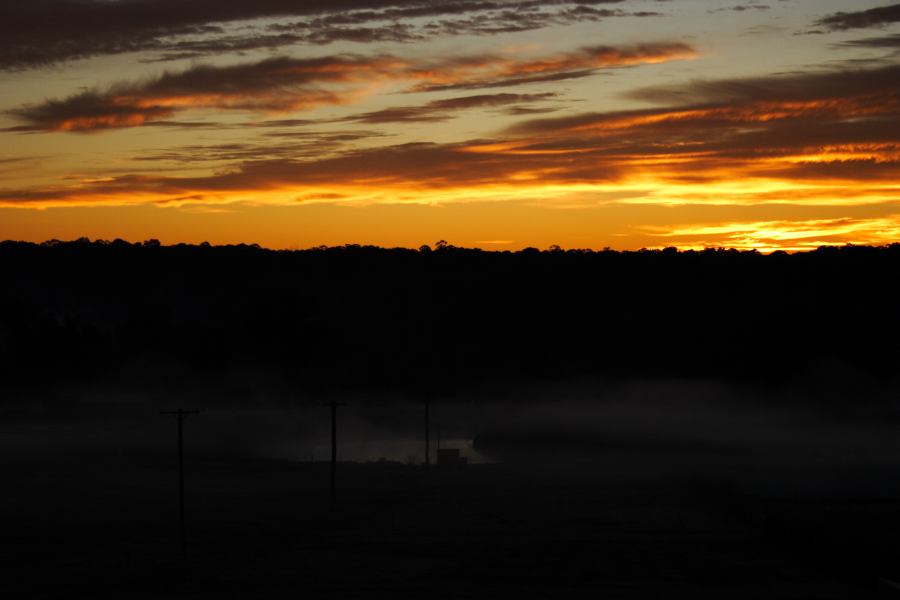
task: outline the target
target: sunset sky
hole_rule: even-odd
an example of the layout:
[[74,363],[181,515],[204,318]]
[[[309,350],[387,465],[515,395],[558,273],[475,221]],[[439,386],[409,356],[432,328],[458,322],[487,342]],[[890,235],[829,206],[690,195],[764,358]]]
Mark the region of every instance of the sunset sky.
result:
[[259,244],[279,249],[351,243],[414,247],[441,239],[460,246],[500,249],[559,246],[581,248],[716,247],[801,250],[827,244],[900,242],[900,5],[878,0],[448,0],[31,0],[0,5],[0,238],[36,241],[77,238]]

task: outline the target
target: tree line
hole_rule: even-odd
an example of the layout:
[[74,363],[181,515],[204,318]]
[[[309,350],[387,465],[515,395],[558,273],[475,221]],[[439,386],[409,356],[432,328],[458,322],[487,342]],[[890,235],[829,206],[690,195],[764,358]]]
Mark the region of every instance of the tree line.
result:
[[270,250],[254,245],[163,245],[154,240],[138,243],[80,240],[69,242],[0,242],[0,266],[4,290],[0,298],[0,388],[19,390],[129,377],[165,365],[180,373],[217,374],[245,368],[271,374],[297,388],[396,391],[443,390],[507,378],[638,377],[720,378],[764,385],[783,382],[835,363],[876,380],[893,378],[897,372],[899,243],[881,247],[826,247],[798,254],[727,250],[679,251],[673,248],[637,251],[538,249],[495,251],[456,247],[443,241],[413,249],[350,245],[299,250]]

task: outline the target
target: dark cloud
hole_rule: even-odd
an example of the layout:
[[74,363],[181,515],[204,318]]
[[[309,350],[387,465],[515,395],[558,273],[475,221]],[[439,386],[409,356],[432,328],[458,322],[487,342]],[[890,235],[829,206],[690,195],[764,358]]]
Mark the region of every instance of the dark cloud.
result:
[[434,101],[421,106],[396,107],[355,115],[344,120],[367,123],[418,122],[440,121],[452,118],[455,112],[475,108],[489,108],[506,107],[512,105],[524,105],[556,98],[558,94],[552,93],[528,94],[520,94],[500,93],[469,96]]
[[[632,91],[628,96],[670,105],[663,108],[607,113],[590,113],[568,117],[532,120],[513,127],[509,133],[529,141],[517,147],[519,151],[549,150],[553,148],[601,154],[617,161],[631,161],[653,156],[657,168],[664,171],[666,162],[673,168],[672,179],[714,178],[723,171],[746,176],[848,180],[888,180],[897,175],[900,146],[900,67],[893,66],[882,69],[734,80],[699,81],[677,86],[659,86]],[[785,163],[777,160],[791,157],[801,157]]]
[[269,134],[256,142],[240,141],[218,144],[196,144],[154,152],[148,152],[132,157],[132,160],[144,162],[170,162],[180,165],[207,162],[229,162],[254,161],[264,157],[269,160],[274,159],[317,159],[345,148],[350,143],[365,139],[380,137],[385,134],[375,131],[333,132],[320,131],[306,131],[302,132],[280,132],[276,135]]
[[341,41],[364,43],[387,42],[411,42],[425,39],[424,35],[418,32],[410,25],[395,23],[374,27],[347,27],[315,28],[307,27],[292,33],[220,36],[211,39],[174,41],[159,48],[158,54],[152,58],[144,59],[143,62],[164,62],[202,57],[217,54],[238,53],[254,50],[276,50],[283,47],[301,44],[323,45]]
[[430,35],[442,36],[463,35],[491,35],[535,30],[554,25],[567,25],[572,23],[590,21],[599,21],[607,18],[627,16],[655,16],[648,13],[636,14],[619,10],[599,9],[583,6],[550,12],[541,11],[535,6],[527,6],[534,3],[522,3],[522,5],[506,10],[500,10],[467,18],[437,20],[424,26],[423,30]]
[[253,124],[257,127],[272,128],[299,127],[304,127],[304,126],[317,124],[317,121],[306,119],[270,119]]
[[816,21],[815,25],[831,31],[835,31],[862,28],[880,27],[891,23],[900,22],[900,4],[893,4],[887,6],[853,12],[839,12],[825,17]]
[[479,79],[457,83],[441,84],[427,84],[417,87],[413,91],[430,92],[437,92],[486,89],[502,87],[511,87],[539,83],[579,79],[597,74],[598,69],[580,69],[582,70],[541,73],[533,75],[511,76],[501,79]]
[[140,125],[147,122],[171,117],[175,112],[172,107],[159,105],[142,106],[134,103],[120,103],[114,98],[108,98],[97,92],[85,92],[60,100],[49,100],[40,105],[26,107],[10,113],[14,116],[27,121],[29,125],[12,128],[9,131],[36,131],[49,130],[76,131],[126,127]]
[[628,98],[649,102],[679,105],[683,104],[728,103],[778,100],[782,101],[820,99],[830,99],[839,100],[872,94],[887,95],[880,98],[886,103],[894,101],[900,88],[900,66],[892,65],[882,68],[865,70],[823,71],[804,74],[750,78],[715,80],[696,80],[684,84],[646,87],[627,93]]
[[884,49],[900,49],[900,33],[886,36],[860,39],[847,41],[840,44],[841,46],[850,47]]
[[[550,163],[564,164],[570,161],[563,157],[552,159],[546,156],[506,156],[501,152],[469,152],[470,144],[412,143],[351,152],[337,157],[313,161],[266,161],[244,165],[239,171],[221,176],[165,182],[164,187],[170,186],[205,189],[257,189],[259,185],[269,187],[275,182],[285,185],[314,185],[353,184],[377,180],[387,185],[397,184],[404,185],[413,182],[423,188],[442,188],[460,186],[476,186],[504,181],[512,174],[547,168]],[[620,175],[611,165],[604,170],[593,170],[592,179],[596,181],[612,181]],[[569,176],[564,174],[560,180],[566,180]]]
[[752,11],[769,10],[771,7],[767,5],[751,4],[745,4],[743,5],[738,5],[730,7],[725,7],[709,10],[710,13],[723,12],[729,11],[732,12],[743,12]]
[[3,165],[17,163],[30,161],[42,157],[32,156],[24,156],[20,157],[0,157],[0,165]]
[[[349,184],[374,180],[442,187],[503,182],[539,171],[543,182],[599,182],[617,180],[648,161],[660,175],[675,181],[703,181],[737,173],[761,177],[873,181],[897,178],[900,152],[900,67],[870,71],[697,83],[687,86],[702,104],[536,120],[515,127],[506,138],[446,145],[415,144],[366,150],[311,162],[278,161],[249,165],[235,173],[210,180],[195,180],[188,186],[239,186],[242,190],[274,180],[284,184],[321,184],[337,181]],[[668,96],[670,87],[639,91],[636,95]],[[484,101],[476,98],[448,100],[460,106]]]
[[244,162],[225,172],[204,177],[183,177],[128,174],[89,184],[25,190],[0,190],[0,202],[19,205],[52,202],[64,203],[90,196],[93,202],[146,194],[176,199],[184,197],[202,200],[204,196],[241,192],[252,194],[265,190],[290,188],[307,189],[307,194],[316,189],[338,194],[345,187],[357,185],[370,186],[372,181],[378,181],[381,191],[396,186],[414,185],[419,194],[428,189],[444,189],[462,186],[490,185],[505,181],[515,174],[547,169],[552,165],[559,169],[559,175],[548,176],[547,180],[563,182],[578,178],[588,181],[614,181],[622,176],[613,163],[601,168],[571,165],[570,157],[537,154],[516,156],[497,151],[470,151],[470,144],[413,143],[347,152],[335,157],[304,159],[285,158],[269,159],[268,150],[261,146],[256,157],[246,156]]
[[[221,67],[200,65],[180,72],[167,72],[155,79],[115,84],[106,89],[88,90],[61,100],[50,100],[11,111],[11,115],[26,122],[15,131],[65,131],[88,132],[107,129],[139,126],[170,119],[178,112],[206,108],[262,112],[290,112],[350,102],[362,96],[367,86],[376,81],[414,82],[414,91],[476,87],[514,86],[524,83],[574,77],[572,68],[580,68],[577,77],[592,74],[597,69],[660,62],[693,56],[693,50],[684,44],[659,43],[619,48],[604,46],[585,48],[578,51],[529,60],[515,60],[507,56],[485,55],[413,61],[389,55],[372,56],[340,55],[308,59],[274,58],[258,62]],[[380,115],[389,120],[415,120],[417,109],[394,109],[394,115]],[[419,120],[439,119],[436,110],[446,113],[450,105],[434,106],[428,115],[419,111]]]
[[503,114],[514,116],[528,116],[538,114],[544,114],[558,111],[558,109],[554,107],[539,107],[517,106],[507,108],[500,111]]
[[407,64],[391,57],[372,57],[335,56],[313,59],[276,58],[253,63],[225,67],[199,66],[177,73],[166,73],[152,80],[114,85],[107,90],[91,90],[60,100],[50,100],[35,106],[28,106],[12,111],[12,115],[28,122],[27,128],[44,131],[94,131],[104,129],[137,126],[168,118],[177,112],[193,108],[211,108],[259,111],[281,111],[306,109],[325,104],[338,104],[346,99],[340,92],[324,90],[321,85],[325,83],[344,84],[389,77],[394,70],[406,68]]
[[[4,3],[0,8],[0,69],[11,70],[38,67],[72,59],[140,51],[155,51],[162,60],[218,53],[282,47],[298,43],[325,44],[340,40],[363,42],[384,41],[412,41],[426,35],[482,34],[531,29],[629,14],[622,11],[593,8],[598,5],[619,4],[625,0],[395,0],[258,0],[251,2],[223,2],[219,0],[36,0],[28,2]],[[241,30],[231,25],[256,19],[294,16],[299,21]],[[405,21],[411,19],[438,19],[415,27]],[[634,16],[648,16],[652,13],[639,13]]]
[[596,74],[600,69],[624,67],[692,58],[696,56],[696,51],[688,44],[667,42],[642,44],[622,47],[598,46],[583,47],[576,51],[533,60],[498,62],[491,73],[474,77],[461,77],[449,82],[424,82],[416,87],[414,91],[442,91],[504,87],[581,78]]

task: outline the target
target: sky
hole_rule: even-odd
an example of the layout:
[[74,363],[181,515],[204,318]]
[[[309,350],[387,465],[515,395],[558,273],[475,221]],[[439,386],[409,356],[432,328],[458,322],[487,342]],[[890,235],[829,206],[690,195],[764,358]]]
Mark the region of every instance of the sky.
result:
[[900,4],[861,0],[255,0],[32,0],[0,7],[0,239],[157,239],[165,243],[255,243],[276,249],[351,244],[413,247],[443,239],[455,245],[500,250],[539,247],[638,249],[664,247],[806,250],[827,244],[886,244],[900,241]]

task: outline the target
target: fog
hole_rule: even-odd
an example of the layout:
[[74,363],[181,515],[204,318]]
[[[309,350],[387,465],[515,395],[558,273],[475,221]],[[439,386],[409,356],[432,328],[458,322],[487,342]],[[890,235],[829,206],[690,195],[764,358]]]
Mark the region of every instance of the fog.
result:
[[[537,472],[577,471],[580,476],[629,481],[670,479],[728,485],[753,494],[831,494],[900,495],[893,473],[900,467],[900,403],[895,382],[869,381],[834,365],[793,384],[765,388],[708,380],[633,380],[499,381],[430,398],[431,447],[457,448],[472,462],[502,462],[533,467]],[[425,396],[381,394],[297,394],[258,373],[252,377],[244,373],[242,388],[233,388],[228,380],[182,379],[176,387],[170,380],[142,392],[112,383],[79,390],[6,398],[0,437],[0,450],[6,463],[84,458],[126,461],[135,456],[157,456],[162,461],[175,447],[175,422],[159,413],[179,406],[203,411],[185,422],[188,453],[195,457],[222,456],[299,461],[321,461],[330,458],[330,411],[323,403],[338,400],[339,460],[364,462],[383,460],[420,464],[424,460]]]

